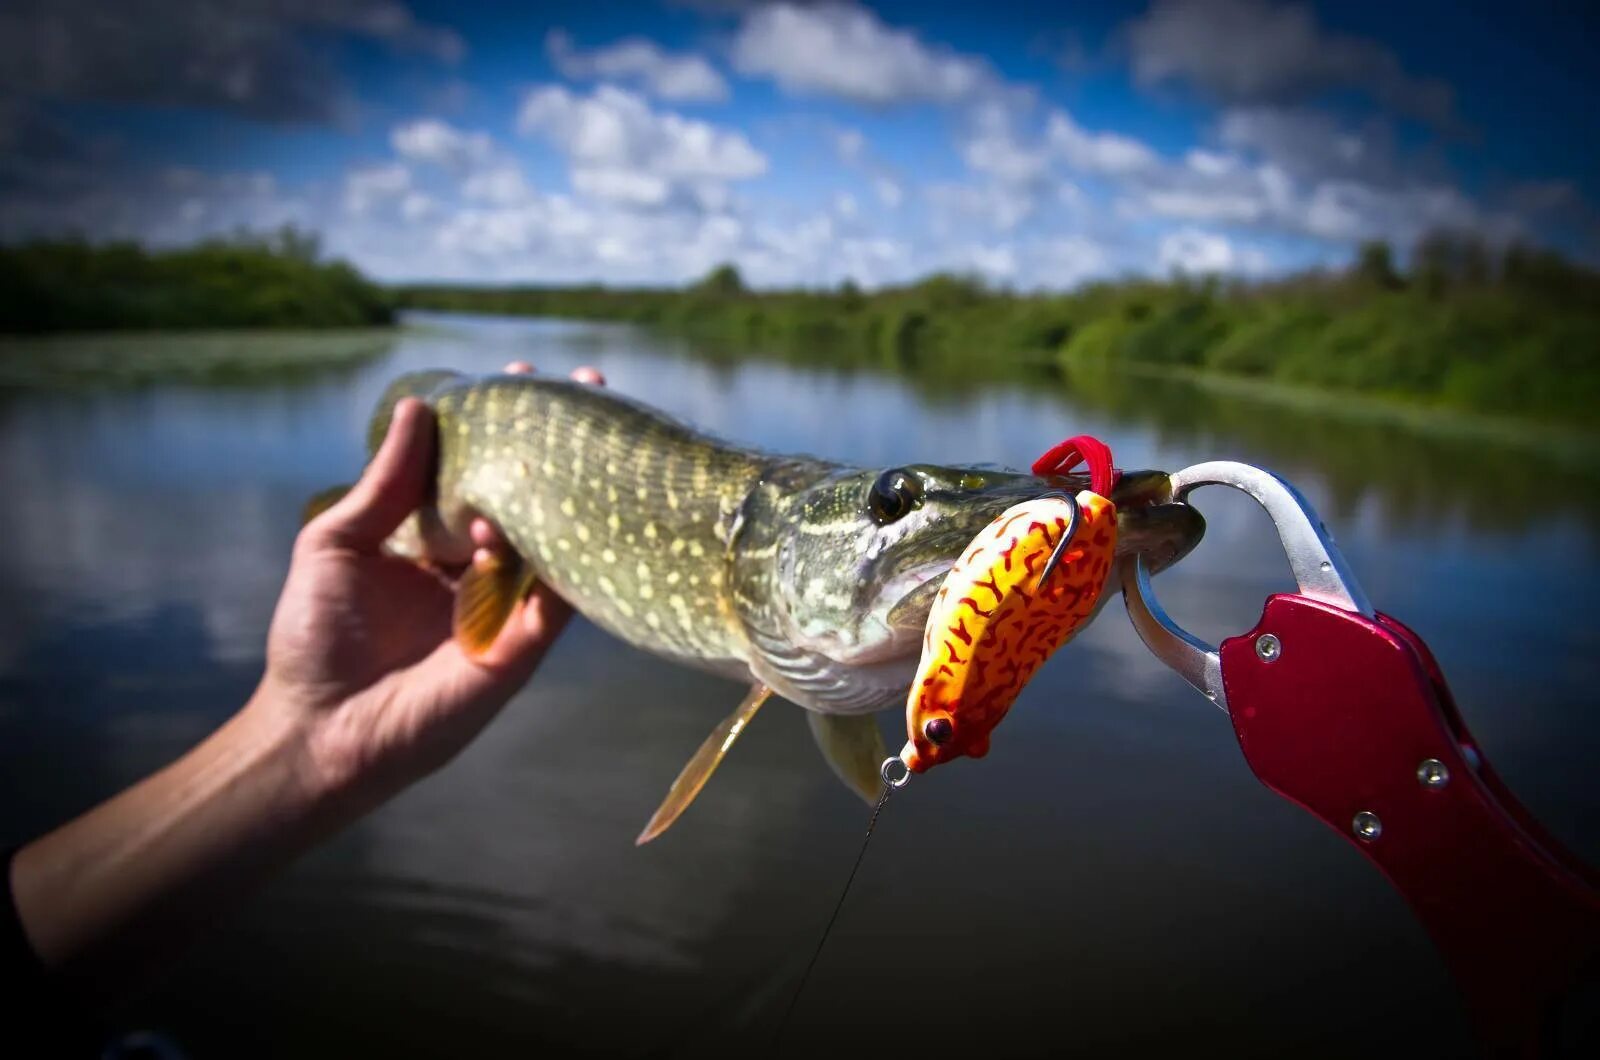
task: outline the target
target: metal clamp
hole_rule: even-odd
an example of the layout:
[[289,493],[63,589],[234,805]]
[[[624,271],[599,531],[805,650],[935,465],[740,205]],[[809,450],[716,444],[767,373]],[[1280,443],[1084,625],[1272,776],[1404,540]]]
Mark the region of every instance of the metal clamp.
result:
[[[1258,467],[1233,461],[1210,461],[1189,467],[1170,475],[1174,499],[1186,502],[1191,491],[1205,485],[1223,485],[1248,494],[1262,506],[1274,524],[1301,595],[1372,619],[1374,611],[1328,531],[1301,493],[1280,476]],[[1133,625],[1149,650],[1223,711],[1229,711],[1218,650],[1182,628],[1158,602],[1142,559],[1136,557],[1123,565],[1120,572],[1124,602]],[[1272,644],[1262,650],[1275,651]]]

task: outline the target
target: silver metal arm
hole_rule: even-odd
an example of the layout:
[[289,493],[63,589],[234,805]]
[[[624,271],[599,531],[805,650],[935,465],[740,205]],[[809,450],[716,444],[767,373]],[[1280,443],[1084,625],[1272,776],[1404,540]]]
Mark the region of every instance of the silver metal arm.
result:
[[[1301,595],[1372,618],[1373,609],[1323,523],[1300,492],[1276,474],[1254,466],[1230,461],[1213,461],[1191,466],[1171,475],[1174,499],[1185,500],[1194,489],[1206,485],[1221,485],[1240,490],[1255,499],[1273,520]],[[1225,712],[1228,708],[1218,650],[1180,627],[1161,606],[1154,593],[1149,574],[1140,558],[1124,562],[1120,571],[1125,606],[1136,630],[1150,651]]]
[[1120,571],[1125,607],[1136,630],[1151,652],[1226,713],[1228,706],[1222,680],[1220,657],[1216,649],[1189,633],[1172,620],[1155,597],[1149,574],[1140,558],[1134,557],[1122,563]]
[[1242,491],[1257,501],[1272,519],[1286,553],[1293,574],[1302,595],[1371,618],[1374,610],[1321,520],[1304,497],[1292,485],[1274,473],[1255,466],[1231,461],[1213,461],[1190,466],[1170,476],[1175,499],[1186,500],[1191,491],[1203,485],[1223,485]]

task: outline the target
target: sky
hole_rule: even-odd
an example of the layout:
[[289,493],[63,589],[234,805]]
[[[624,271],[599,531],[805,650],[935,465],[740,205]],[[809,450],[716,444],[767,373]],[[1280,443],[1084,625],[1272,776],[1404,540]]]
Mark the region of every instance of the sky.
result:
[[384,281],[681,283],[731,260],[755,286],[884,285],[951,270],[1017,289],[1062,288],[1122,274],[1270,276],[1348,262],[1362,240],[1385,239],[1403,253],[1423,231],[1443,227],[1552,246],[1588,262],[1600,259],[1593,44],[1600,20],[1581,5],[1157,0],[1153,3],[717,2],[554,4],[420,0],[8,0],[0,9],[0,240],[66,233],[176,245],[218,233],[291,224],[320,233],[325,249]]

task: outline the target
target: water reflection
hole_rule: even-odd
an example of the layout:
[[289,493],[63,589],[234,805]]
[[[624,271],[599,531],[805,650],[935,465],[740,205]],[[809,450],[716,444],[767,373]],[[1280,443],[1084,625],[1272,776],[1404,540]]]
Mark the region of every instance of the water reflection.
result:
[[[168,760],[248,695],[302,499],[359,468],[366,410],[396,372],[441,364],[483,372],[520,357],[553,372],[596,363],[616,386],[735,439],[877,465],[923,460],[1022,464],[1059,436],[1086,430],[1110,439],[1124,465],[1173,467],[1221,455],[1264,462],[1290,474],[1327,516],[1374,599],[1429,638],[1490,758],[1545,822],[1592,857],[1600,856],[1600,795],[1591,781],[1600,636],[1589,606],[1600,588],[1592,489],[1558,477],[1545,493],[1483,452],[1360,424],[1144,384],[1008,388],[929,399],[892,378],[707,361],[622,327],[436,316],[354,372],[251,389],[156,386],[120,392],[10,392],[0,409],[0,840],[26,836]],[[724,1048],[764,1049],[859,844],[864,811],[820,763],[798,710],[765,710],[690,814],[661,842],[637,851],[631,840],[681,765],[741,690],[630,650],[580,622],[505,715],[455,764],[298,865],[123,1019],[165,1028],[199,1055],[347,1055],[357,1047],[410,1055],[527,1048],[662,1056]],[[1240,1055],[1349,1055],[1381,1037],[1452,1055],[1464,1047],[1457,1004],[1423,935],[1379,878],[1333,836],[1254,784],[1223,718],[1152,661],[1114,609],[1032,683],[983,763],[951,767],[895,799],[789,1034],[795,1055],[869,1047],[940,1008],[952,982],[962,983],[962,1019],[940,1027],[940,1042],[1001,1054],[1065,1048],[1091,1053],[1185,1045]],[[1208,541],[1158,585],[1173,612],[1212,639],[1247,627],[1287,574],[1264,520],[1247,500],[1203,494]]]

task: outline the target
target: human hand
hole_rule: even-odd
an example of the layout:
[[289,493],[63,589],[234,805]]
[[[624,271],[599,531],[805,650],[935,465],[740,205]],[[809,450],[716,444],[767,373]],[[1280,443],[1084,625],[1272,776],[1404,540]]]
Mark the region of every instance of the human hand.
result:
[[[266,673],[251,708],[284,714],[301,734],[313,783],[321,790],[378,800],[446,763],[478,733],[528,679],[570,615],[570,608],[546,587],[539,586],[510,618],[489,651],[475,658],[463,652],[452,636],[453,589],[440,576],[382,551],[382,543],[426,498],[434,435],[431,412],[420,402],[406,399],[396,407],[389,432],[358,484],[342,499],[305,526],[296,541],[291,568],[269,631]],[[489,523],[478,519],[471,528],[475,546],[491,550],[506,547]],[[594,369],[578,369],[573,378],[602,386],[603,380]],[[507,371],[529,371],[528,366],[515,362]]]

